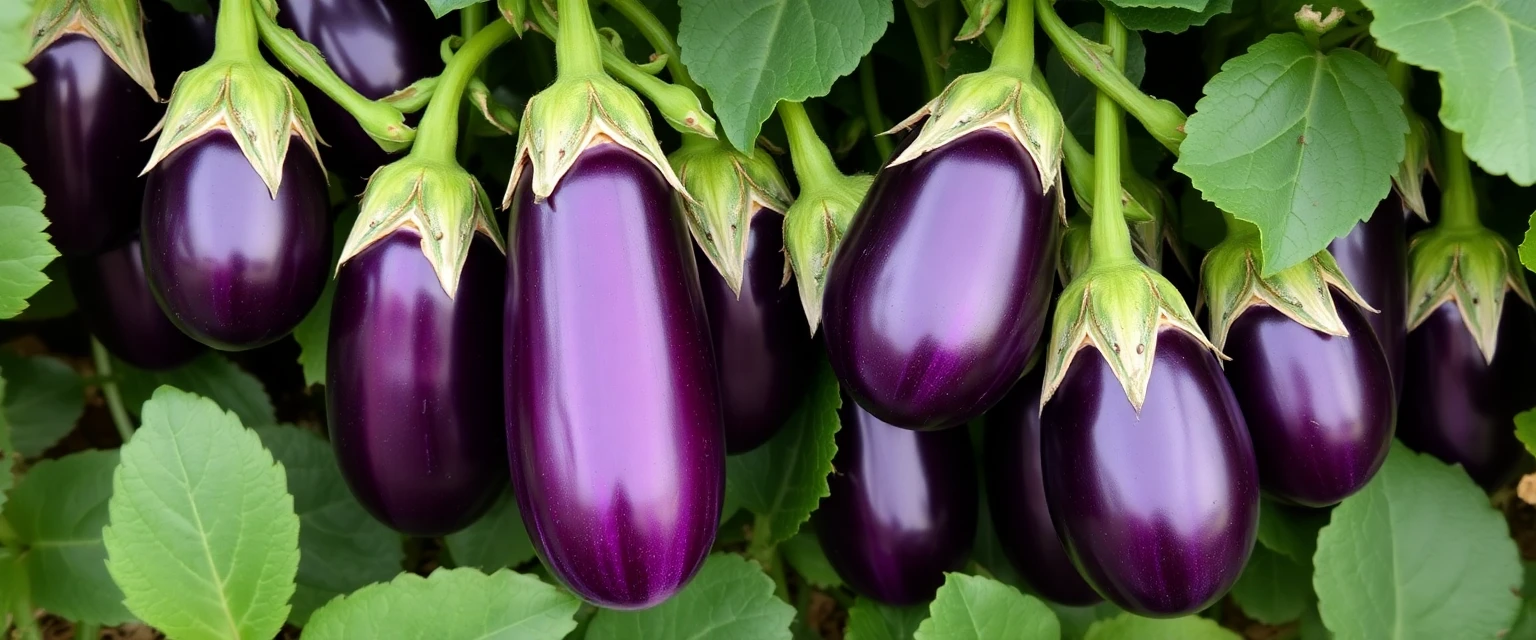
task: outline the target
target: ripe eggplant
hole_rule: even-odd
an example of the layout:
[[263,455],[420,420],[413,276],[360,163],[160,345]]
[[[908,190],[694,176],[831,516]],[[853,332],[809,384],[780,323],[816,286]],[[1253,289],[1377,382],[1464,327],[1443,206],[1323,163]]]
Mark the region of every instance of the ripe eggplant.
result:
[[944,572],[959,570],[967,559],[975,534],[979,508],[974,456],[968,428],[925,433],[903,429],[881,421],[845,396],[840,413],[842,426],[836,437],[838,449],[833,461],[834,473],[828,477],[829,493],[813,516],[813,522],[828,559],[841,578],[858,594],[890,605],[905,606],[929,600],[944,581]]
[[135,238],[125,245],[93,257],[71,259],[66,263],[71,288],[87,327],[113,355],[140,369],[153,370],[173,369],[192,360],[205,350],[205,346],[188,337],[173,325],[155,300],[146,278],[139,241]]
[[1349,234],[1333,241],[1328,247],[1340,269],[1363,297],[1378,313],[1366,314],[1366,320],[1379,340],[1391,370],[1395,393],[1400,397],[1403,385],[1406,344],[1407,283],[1407,258],[1406,211],[1399,196],[1394,191],[1377,206],[1370,219],[1358,224]]
[[1043,408],[1041,445],[1046,494],[1058,532],[1083,577],[1105,598],[1133,613],[1154,617],[1178,616],[1200,611],[1222,597],[1239,577],[1256,540],[1259,492],[1253,449],[1240,410],[1214,356],[1201,342],[1177,329],[1160,330],[1146,398],[1138,416],[1119,381],[1097,349],[1089,345],[1076,354],[1059,388]]
[[1391,374],[1385,355],[1362,311],[1350,300],[1334,291],[1331,298],[1349,337],[1334,336],[1308,328],[1270,306],[1255,306],[1243,312],[1230,329],[1222,351],[1233,359],[1225,367],[1227,378],[1243,412],[1257,459],[1262,489],[1273,496],[1302,506],[1319,507],[1334,504],[1363,488],[1384,462],[1393,436],[1395,402]]
[[521,514],[540,557],[552,573],[583,598],[605,607],[628,609],[651,607],[677,592],[697,573],[713,543],[723,496],[725,448],[716,373],[703,297],[687,231],[672,212],[672,193],[655,165],[628,149],[609,143],[583,150],[546,200],[536,200],[532,187],[533,171],[523,171],[514,191],[504,334],[508,451]]
[[446,535],[473,523],[492,505],[508,482],[502,426],[503,392],[499,376],[501,345],[500,326],[506,274],[500,253],[489,239],[479,235],[473,240],[455,295],[450,299],[422,250],[417,232],[402,228],[344,263],[338,274],[330,327],[326,387],[330,434],[344,476],[355,497],[380,521],[403,533],[426,537]]
[[151,170],[143,197],[142,250],[151,289],[173,323],[194,339],[220,350],[242,350],[262,346],[284,337],[310,312],[325,285],[332,247],[325,178],[320,166],[300,141],[294,139],[284,161],[280,186],[275,199],[228,131],[216,129],[171,152]]
[[1022,145],[1000,130],[991,128],[967,134],[904,164],[882,170],[851,225],[831,267],[824,299],[824,322],[827,347],[834,370],[854,399],[879,419],[901,427],[922,430],[948,428],[974,418],[1002,398],[1022,374],[1044,328],[1055,259],[1055,212],[1053,198],[1043,190],[1035,163]]
[[1053,523],[1044,486],[1041,455],[1040,402],[1044,367],[1038,367],[1019,382],[1007,396],[987,413],[983,443],[983,470],[994,531],[1009,562],[1040,595],[1051,601],[1072,606],[1088,606],[1103,599],[1087,584],[1071,561]]
[[699,270],[720,379],[727,453],[738,454],[753,450],[774,436],[798,405],[810,377],[807,365],[814,341],[804,328],[803,313],[795,285],[784,282],[783,215],[770,210],[761,210],[752,216],[739,299],[716,269],[711,268],[705,254],[695,246],[696,263],[705,266]]

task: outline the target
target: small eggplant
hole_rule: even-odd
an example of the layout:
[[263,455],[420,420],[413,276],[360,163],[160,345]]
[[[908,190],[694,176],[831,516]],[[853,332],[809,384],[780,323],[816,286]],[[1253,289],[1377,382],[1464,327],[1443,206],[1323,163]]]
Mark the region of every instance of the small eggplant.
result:
[[125,245],[93,257],[72,259],[67,262],[70,286],[88,328],[112,354],[133,366],[148,370],[169,370],[187,363],[205,351],[205,346],[189,338],[172,324],[155,300],[146,278],[139,241],[135,238]]
[[175,149],[151,170],[143,197],[142,250],[151,289],[173,323],[196,340],[220,350],[242,350],[266,345],[288,335],[313,307],[325,285],[332,247],[325,177],[318,163],[296,138],[282,165],[281,184],[275,198],[229,132],[215,129]]
[[1403,370],[1406,347],[1407,277],[1407,241],[1405,217],[1408,213],[1395,189],[1377,207],[1371,218],[1358,224],[1349,234],[1334,241],[1328,246],[1340,269],[1362,296],[1379,313],[1367,314],[1365,318],[1380,342],[1391,370],[1395,394],[1400,397],[1403,386]]
[[974,456],[968,428],[921,433],[885,424],[845,396],[840,413],[842,426],[836,437],[835,472],[828,477],[829,492],[812,518],[828,559],[841,578],[858,594],[892,606],[912,605],[929,600],[944,581],[944,572],[960,570],[968,556],[975,534],[979,508]]
[[470,525],[492,505],[508,482],[502,425],[503,393],[499,378],[501,338],[499,329],[506,277],[500,253],[487,237],[474,238],[454,296],[450,299],[422,250],[420,235],[404,228],[370,246],[344,264],[339,271],[330,327],[326,387],[330,434],[344,477],[355,496],[378,520],[405,534],[427,537],[446,535]]

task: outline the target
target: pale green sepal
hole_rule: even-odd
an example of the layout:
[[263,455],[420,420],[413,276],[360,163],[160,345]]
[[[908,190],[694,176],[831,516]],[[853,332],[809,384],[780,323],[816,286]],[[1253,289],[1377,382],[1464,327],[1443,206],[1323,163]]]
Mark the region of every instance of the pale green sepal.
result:
[[[765,209],[784,215],[793,199],[780,172],[766,151],[755,147],[751,155],[744,154],[721,142],[706,141],[701,144],[686,144],[668,158],[670,163],[694,200],[682,202],[684,218],[696,242],[733,291],[739,296],[752,216]],[[785,279],[788,280],[790,266],[786,263]]]
[[999,71],[987,70],[959,76],[935,98],[907,119],[885,133],[889,134],[909,128],[926,117],[927,121],[911,144],[886,166],[894,166],[910,161],[969,133],[990,127],[997,127],[1014,137],[1034,159],[1044,189],[1048,191],[1056,185],[1062,159],[1064,122],[1052,99],[1025,79]]
[[1061,235],[1058,256],[1057,270],[1059,279],[1062,283],[1069,283],[1087,271],[1091,262],[1091,219],[1086,215],[1079,213],[1068,220]]
[[1004,5],[1004,0],[965,0],[967,18],[959,30],[959,34],[953,39],[957,41],[965,41],[977,38],[984,34],[987,28],[993,20],[1000,15]]
[[1455,301],[1466,326],[1488,362],[1492,361],[1496,352],[1499,326],[1507,291],[1511,290],[1528,305],[1533,303],[1516,250],[1498,234],[1485,228],[1449,230],[1438,227],[1415,235],[1409,247],[1409,304],[1407,326],[1411,332],[1444,302]]
[[497,6],[502,17],[512,26],[514,31],[520,38],[529,26],[529,0],[497,0]]
[[500,103],[495,100],[484,81],[476,77],[472,77],[468,83],[466,97],[486,121],[498,130],[508,135],[516,135],[519,126],[516,115]]
[[1263,277],[1258,236],[1232,234],[1208,253],[1201,267],[1201,299],[1209,308],[1209,336],[1216,348],[1221,350],[1232,326],[1245,311],[1256,306],[1269,306],[1302,325],[1325,334],[1347,337],[1349,333],[1338,313],[1329,288],[1335,289],[1368,312],[1376,312],[1354,288],[1327,250],[1267,278]]
[[221,129],[229,131],[274,198],[279,187],[291,135],[297,135],[313,154],[317,163],[321,163],[317,145],[320,141],[303,98],[293,84],[279,72],[263,63],[212,61],[182,74],[174,87],[167,110],[154,131],[159,135],[150,158],[140,175],[146,173],[173,151],[211,131]]
[[1050,348],[1047,355],[1041,406],[1045,405],[1062,382],[1073,360],[1084,347],[1093,346],[1105,359],[1121,384],[1133,408],[1139,412],[1144,402],[1155,357],[1157,333],[1165,328],[1183,331],[1222,357],[1201,331],[1181,294],[1166,278],[1141,263],[1128,261],[1091,269],[1067,285],[1060,299],[1051,329]]
[[414,113],[426,107],[430,100],[439,80],[438,75],[422,78],[403,88],[391,94],[380,99],[380,101],[394,106],[403,113]]
[[854,216],[873,182],[873,175],[856,175],[833,178],[824,188],[803,190],[799,197],[787,210],[785,225],[786,248],[812,335],[819,325],[822,307],[822,296],[832,260]]
[[1423,176],[1429,169],[1430,148],[1432,144],[1432,134],[1424,120],[1405,106],[1405,112],[1408,117],[1409,131],[1405,140],[1405,156],[1393,178],[1393,184],[1405,208],[1427,222],[1428,216],[1423,194]]
[[143,29],[143,18],[138,0],[37,0],[33,8],[30,32],[33,36],[28,62],[62,36],[71,33],[83,34],[95,41],[105,54],[157,102],[161,100],[156,90]]

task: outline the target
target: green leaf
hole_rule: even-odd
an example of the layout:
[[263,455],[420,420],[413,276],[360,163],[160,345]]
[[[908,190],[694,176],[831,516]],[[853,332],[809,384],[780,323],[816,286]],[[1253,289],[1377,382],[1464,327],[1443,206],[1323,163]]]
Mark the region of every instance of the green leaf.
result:
[[1516,437],[1532,455],[1536,455],[1536,409],[1532,409],[1517,414],[1514,418]]
[[831,461],[836,451],[835,435],[840,426],[837,411],[841,405],[838,384],[829,364],[823,361],[806,397],[783,429],[766,444],[748,453],[727,458],[727,502],[745,507],[767,524],[767,531],[756,530],[753,535],[768,535],[766,545],[775,545],[792,537],[829,492],[826,478],[832,469]]
[[815,534],[808,530],[803,530],[780,544],[779,549],[792,568],[811,585],[823,588],[837,588],[844,584],[828,560]]
[[1277,625],[1296,620],[1301,617],[1313,599],[1310,568],[1261,545],[1255,547],[1248,563],[1232,590],[1231,595],[1247,616],[1265,624]]
[[[1093,147],[1094,133],[1094,118],[1097,90],[1088,80],[1080,75],[1068,65],[1057,49],[1052,48],[1047,55],[1045,66],[1045,75],[1067,127],[1082,144],[1091,151]],[[1139,86],[1146,72],[1146,49],[1139,32],[1131,31],[1129,35],[1126,66],[1124,72],[1127,78]],[[1101,23],[1092,22],[1076,25],[1073,29],[1088,39],[1097,42],[1102,40],[1103,27]]]
[[72,292],[67,270],[63,261],[54,260],[43,271],[43,275],[49,279],[48,283],[28,299],[28,307],[14,319],[21,322],[33,322],[59,319],[74,313],[77,309],[77,303]]
[[[9,494],[14,487],[15,481],[15,477],[13,471],[13,461],[10,455],[0,450],[0,513],[2,513],[5,506],[8,501]],[[0,607],[0,611],[5,610]]]
[[893,6],[889,0],[842,0],[834,3],[817,0],[679,0],[682,8],[678,36],[682,59],[697,82],[707,90],[714,105],[720,128],[736,149],[750,152],[762,124],[780,101],[799,101],[827,94],[836,79],[853,71],[893,19]]
[[291,609],[288,616],[288,622],[296,627],[306,627],[313,614],[332,600],[344,594],[342,594],[299,583],[296,587],[294,594],[290,599]]
[[627,640],[643,638],[683,638],[737,640],[787,640],[791,638],[790,625],[795,616],[795,609],[774,595],[774,582],[755,564],[735,554],[715,554],[710,556],[698,574],[681,592],[656,607],[637,611],[599,610],[592,620],[585,640]]
[[1210,0],[1203,10],[1196,11],[1180,8],[1158,8],[1110,7],[1128,29],[1139,31],[1147,31],[1169,33],[1180,33],[1194,26],[1203,26],[1214,16],[1231,12],[1234,0]]
[[948,572],[929,609],[930,617],[922,622],[914,634],[915,640],[984,640],[996,638],[1008,638],[1012,640],[1053,639],[1060,637],[1060,626],[1053,612],[1040,599],[1022,594],[1015,588],[988,578]]
[[1114,618],[1094,623],[1089,630],[1085,640],[1241,640],[1237,634],[1218,625],[1215,621],[1194,616],[1166,619],[1150,619],[1126,613]]
[[170,387],[161,387],[144,406],[143,425],[122,449],[122,462],[115,475],[110,505],[111,523],[104,532],[110,573],[126,595],[127,607],[147,623],[173,638],[219,638],[268,639],[277,634],[287,616],[299,560],[299,518],[295,515],[293,499],[287,492],[284,470],[262,446],[255,432],[243,428],[235,414],[221,410],[213,401]]
[[1521,607],[1516,591],[1522,583],[1520,557],[1503,516],[1490,506],[1486,494],[1458,467],[1448,466],[1428,455],[1414,453],[1396,442],[1378,474],[1365,488],[1336,506],[1330,524],[1321,530],[1317,544],[1314,581],[1323,622],[1342,640],[1357,638],[1493,638],[1509,627]]
[[1092,626],[1099,621],[1116,617],[1126,613],[1110,602],[1101,602],[1095,605],[1084,607],[1076,607],[1061,605],[1047,601],[1047,604],[1057,616],[1061,626],[1063,640],[1084,640]]
[[332,601],[313,614],[303,636],[307,640],[339,640],[355,638],[389,638],[399,640],[559,640],[576,627],[573,616],[581,604],[576,598],[531,576],[504,570],[488,575],[470,568],[438,569],[425,578],[407,572],[388,583],[368,586],[351,595]]
[[1205,10],[1210,0],[1101,0],[1107,8],[1114,9],[1137,8],[1162,9],[1175,9],[1192,12],[1199,12]]
[[25,457],[37,457],[72,431],[84,410],[84,381],[66,362],[50,356],[21,357],[7,350],[0,350],[0,367],[9,383],[3,406],[6,420],[10,425],[13,448]]
[[1408,127],[1400,95],[1388,80],[1384,69],[1362,54],[1342,47],[1320,55],[1298,33],[1272,35],[1226,63],[1209,82],[1193,116],[1189,118],[1176,169],[1188,176],[1204,198],[1241,219],[1255,223],[1260,229],[1265,277],[1311,257],[1368,217],[1390,189],[1392,176],[1403,156]]
[[209,398],[220,406],[233,412],[248,426],[268,426],[277,424],[274,407],[261,382],[221,354],[209,353],[188,364],[170,371],[154,372],[141,370],[114,358],[114,370],[121,372],[119,386],[125,406],[130,413],[139,415],[143,405],[161,385],[167,385]]
[[920,606],[906,607],[892,607],[860,596],[848,613],[848,621],[845,636],[845,640],[912,640],[919,626],[928,616],[928,610]]
[[[32,35],[29,28],[32,0],[15,0],[0,4],[0,100],[12,100],[19,96],[17,89],[33,84],[34,79],[24,65],[31,53]],[[0,185],[0,192],[4,191],[3,185]]]
[[29,470],[13,490],[3,513],[22,543],[29,548],[20,561],[29,578],[34,605],[71,620],[112,625],[132,620],[133,616],[123,604],[123,593],[109,576],[105,562],[108,553],[103,544],[103,528],[108,522],[108,502],[113,493],[112,475],[119,461],[118,451],[88,450],[54,460],[44,460]]
[[30,595],[26,571],[10,548],[0,547],[0,629],[10,629],[11,625],[7,617],[14,619],[19,616],[30,616],[34,610]]
[[515,568],[533,559],[536,553],[520,515],[514,493],[508,488],[487,513],[469,527],[445,537],[445,542],[456,566],[476,568],[488,572],[503,568]]
[[1527,230],[1519,247],[1518,252],[1521,262],[1528,270],[1536,271],[1536,213],[1533,213],[1528,222]]
[[[0,235],[0,319],[14,318],[28,307],[27,300],[50,281],[42,272],[59,254],[50,242],[50,236],[45,230],[50,223],[41,212],[45,204],[42,191],[32,183],[19,156],[8,146],[0,143],[0,228],[7,231]],[[15,9],[15,3],[8,3],[7,8],[0,9],[0,94],[8,93],[14,79],[6,73],[7,62],[5,22]]]
[[[451,12],[460,9],[478,4],[486,0],[426,0],[427,4],[436,18],[441,18]],[[493,16],[496,11],[493,6],[492,10]]]
[[1536,562],[1523,562],[1525,582],[1521,592],[1524,597],[1518,618],[1504,637],[1510,639],[1536,638]]
[[1310,566],[1315,553],[1318,531],[1329,522],[1330,511],[1287,506],[1266,498],[1261,501],[1258,542],[1271,550],[1281,553],[1297,563]]
[[[41,189],[35,185],[24,169],[25,164],[11,147],[0,143],[0,207],[16,206],[35,211],[40,211],[44,208],[46,198]],[[0,15],[0,20],[4,19],[4,15]],[[30,48],[30,41],[26,47]]]

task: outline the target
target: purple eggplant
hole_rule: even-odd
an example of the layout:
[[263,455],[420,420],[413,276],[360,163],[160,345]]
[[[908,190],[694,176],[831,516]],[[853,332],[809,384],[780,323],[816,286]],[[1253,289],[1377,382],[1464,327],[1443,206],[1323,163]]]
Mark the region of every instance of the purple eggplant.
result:
[[1269,306],[1248,308],[1233,324],[1222,351],[1233,359],[1225,365],[1226,376],[1243,411],[1257,459],[1262,490],[1277,498],[1313,508],[1334,504],[1363,488],[1384,462],[1393,438],[1395,399],[1388,362],[1362,311],[1350,300],[1333,292],[1333,302],[1349,337],[1332,336],[1304,326]]
[[1523,449],[1514,436],[1513,415],[1536,405],[1536,384],[1528,365],[1536,356],[1531,309],[1511,293],[1506,297],[1499,328],[1497,348],[1493,362],[1488,364],[1453,301],[1442,304],[1408,335],[1405,385],[1400,410],[1399,438],[1413,450],[1432,454],[1449,464],[1460,464],[1476,482],[1486,487],[1494,487],[1511,475]]
[[1069,558],[1053,523],[1044,486],[1041,454],[1040,399],[1044,367],[1037,368],[1024,377],[1002,401],[987,413],[983,443],[984,475],[994,531],[1008,560],[1037,593],[1049,600],[1071,606],[1089,606],[1103,599],[1084,580]]
[[1055,211],[1053,198],[1043,190],[1035,164],[1023,146],[1001,130],[987,129],[965,135],[907,163],[882,170],[853,221],[831,267],[824,300],[825,339],[833,368],[851,396],[879,419],[901,427],[924,430],[950,427],[974,418],[1002,398],[1022,374],[1044,328],[1055,259]]
[[266,345],[287,335],[308,314],[325,286],[332,248],[325,177],[319,165],[300,140],[294,139],[284,160],[281,182],[275,199],[227,130],[209,132],[170,153],[151,170],[143,197],[142,250],[149,282],[162,308],[177,327],[198,341],[221,350],[242,350]]
[[507,435],[513,482],[523,519],[538,554],[550,571],[581,597],[605,607],[631,609],[653,606],[675,593],[695,575],[713,544],[723,497],[725,442],[709,328],[689,236],[672,211],[672,193],[658,170],[640,155],[612,143],[585,149],[546,200],[534,199],[531,171],[524,171],[514,193],[504,331]]
[[699,270],[719,374],[727,452],[735,455],[757,448],[775,435],[798,405],[811,375],[807,368],[813,342],[805,330],[802,310],[795,285],[784,282],[783,215],[765,209],[752,217],[739,299],[709,262],[706,256],[695,246],[696,263],[705,266]]
[[1146,399],[1138,415],[1105,359],[1090,345],[1076,354],[1059,388],[1043,409],[1041,445],[1046,494],[1059,535],[1084,578],[1106,599],[1135,614],[1154,617],[1180,616],[1200,611],[1220,599],[1240,576],[1256,538],[1259,501],[1258,472],[1242,414],[1214,356],[1203,344],[1177,329],[1160,330]]
[[172,324],[156,302],[146,278],[139,241],[135,238],[123,246],[92,257],[70,259],[67,263],[70,285],[87,327],[113,355],[138,368],[149,370],[168,370],[185,364],[204,352],[205,346],[189,338]]
[[330,435],[343,475],[355,496],[380,521],[402,533],[426,537],[449,534],[473,523],[492,505],[508,482],[502,424],[503,394],[499,376],[501,345],[500,326],[506,275],[501,255],[490,240],[478,235],[473,241],[454,297],[449,297],[420,247],[420,237],[414,230],[401,230],[369,247],[343,265],[338,274],[330,327],[326,387]]
[[885,424],[845,396],[840,413],[842,426],[836,437],[835,472],[828,477],[829,492],[812,518],[827,558],[844,582],[860,595],[894,606],[912,605],[931,599],[944,580],[944,572],[960,570],[968,556],[975,536],[979,508],[974,456],[968,428],[922,433]]
[[1366,314],[1366,320],[1379,340],[1391,370],[1395,393],[1401,396],[1404,374],[1403,370],[1406,347],[1407,275],[1406,211],[1398,194],[1394,191],[1381,202],[1368,220],[1359,224],[1347,235],[1333,241],[1328,247],[1341,270],[1362,296],[1378,313]]

